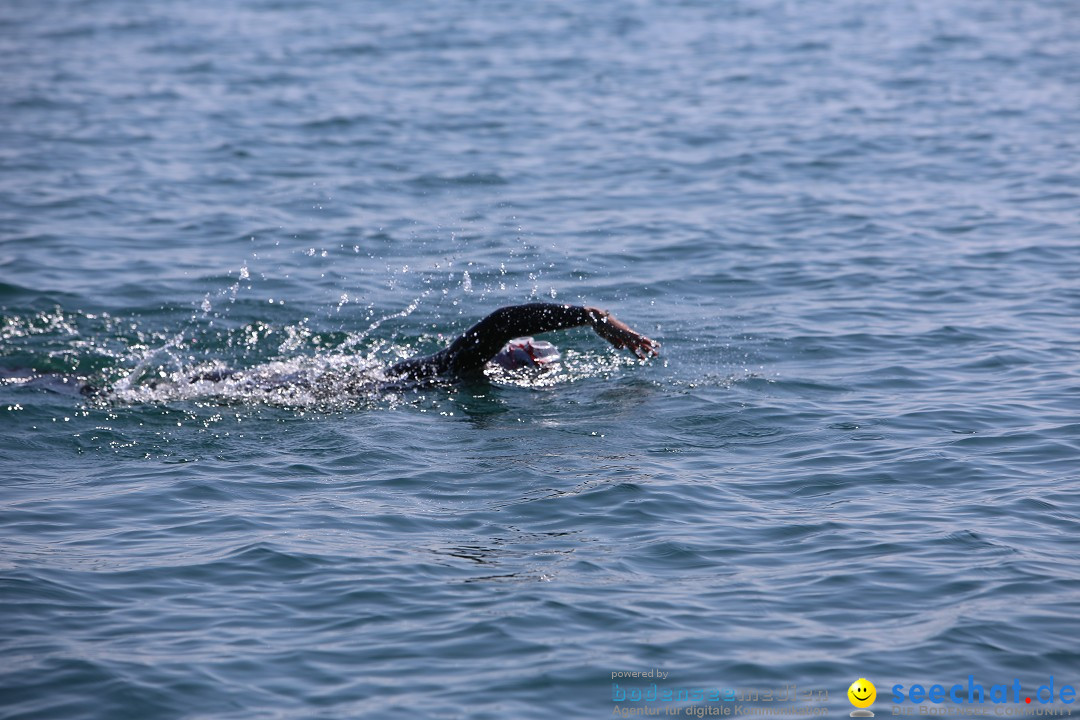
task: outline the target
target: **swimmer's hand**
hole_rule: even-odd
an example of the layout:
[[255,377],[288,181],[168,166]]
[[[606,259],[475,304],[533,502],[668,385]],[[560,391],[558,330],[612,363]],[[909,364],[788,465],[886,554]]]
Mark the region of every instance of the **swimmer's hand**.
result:
[[639,359],[646,359],[651,356],[657,356],[660,344],[635,331],[607,311],[598,308],[588,307],[586,309],[592,326],[597,334],[617,348],[625,348],[631,350]]

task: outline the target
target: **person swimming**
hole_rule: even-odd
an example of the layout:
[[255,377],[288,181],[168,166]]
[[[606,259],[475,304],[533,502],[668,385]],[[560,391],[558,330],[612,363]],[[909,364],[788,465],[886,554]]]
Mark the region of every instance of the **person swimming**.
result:
[[478,374],[492,361],[507,369],[542,365],[558,358],[558,352],[550,343],[534,341],[531,336],[540,333],[588,325],[600,336],[617,348],[630,350],[641,359],[658,355],[659,343],[635,331],[606,310],[592,307],[544,303],[531,303],[504,307],[494,311],[467,330],[444,349],[430,355],[406,359],[391,366],[386,373],[390,376],[419,379],[437,376],[465,376]]
[[[588,325],[599,335],[617,348],[630,350],[641,359],[657,356],[660,344],[632,329],[609,312],[600,308],[549,303],[532,303],[499,308],[469,328],[444,349],[429,355],[412,357],[393,364],[385,372],[385,378],[395,384],[401,381],[417,381],[424,382],[438,378],[466,378],[481,375],[489,361],[509,370],[544,366],[560,358],[558,350],[551,343],[536,340],[530,335]],[[246,375],[244,371],[228,369],[200,373],[187,380],[192,383],[203,381],[220,382]],[[278,378],[268,381],[264,379],[258,382],[267,390],[284,387],[309,385],[310,380],[298,377]],[[372,388],[372,376],[358,376],[345,384],[350,392],[361,393]]]
[[[532,303],[499,308],[469,328],[444,349],[429,355],[405,359],[390,366],[384,373],[385,378],[396,384],[400,381],[428,381],[438,377],[459,378],[480,375],[490,361],[508,370],[547,365],[559,358],[558,350],[550,343],[532,339],[532,335],[557,330],[589,325],[599,335],[617,348],[630,350],[642,360],[658,354],[658,343],[632,329],[606,310],[592,307],[547,303]],[[110,396],[115,388],[95,386],[82,379],[59,374],[13,369],[0,372],[0,381],[7,379],[54,392],[68,393],[73,392],[89,397]],[[251,375],[249,371],[234,369],[203,371],[187,377],[181,382],[190,385],[203,382],[216,383],[242,381],[267,391],[312,386],[313,378],[290,374],[273,377]],[[344,385],[348,392],[371,389],[373,377],[358,377]],[[152,389],[165,384],[155,379],[146,385]]]

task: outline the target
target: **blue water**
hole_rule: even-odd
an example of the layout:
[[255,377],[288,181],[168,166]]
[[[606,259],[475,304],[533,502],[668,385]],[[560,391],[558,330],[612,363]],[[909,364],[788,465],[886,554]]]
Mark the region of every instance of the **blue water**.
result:
[[[1080,58],[1078,5],[1066,0],[1018,2],[424,2],[46,0],[5,3],[0,13],[0,544],[0,718],[576,718],[613,716],[613,672],[663,670],[668,687],[827,688],[829,716],[847,715],[846,687],[860,676],[877,683],[879,717],[893,684],[1010,683],[1080,683],[1080,463]],[[601,305],[662,343],[660,359],[642,363],[581,329],[553,334],[564,361],[547,374],[349,392],[349,379],[415,353],[434,351],[494,307],[536,300]],[[186,383],[194,373],[239,368],[268,383]],[[108,390],[98,398],[77,394],[83,382]]]

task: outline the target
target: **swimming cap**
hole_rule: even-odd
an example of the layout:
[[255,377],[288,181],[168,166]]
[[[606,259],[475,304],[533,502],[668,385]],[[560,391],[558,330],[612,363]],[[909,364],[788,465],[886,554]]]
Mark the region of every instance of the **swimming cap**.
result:
[[507,343],[493,359],[495,363],[506,369],[512,370],[524,367],[538,367],[558,360],[560,356],[558,349],[548,341],[537,341],[530,337],[515,338]]

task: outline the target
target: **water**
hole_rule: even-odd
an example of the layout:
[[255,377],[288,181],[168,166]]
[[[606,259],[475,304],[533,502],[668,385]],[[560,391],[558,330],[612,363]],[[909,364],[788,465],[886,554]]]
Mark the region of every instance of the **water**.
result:
[[[7,718],[532,718],[613,716],[613,672],[662,669],[667,687],[827,688],[829,716],[847,714],[846,687],[862,675],[877,683],[880,715],[894,684],[967,683],[1077,684],[1080,574],[1077,568],[1080,254],[1078,250],[1080,18],[1073,2],[459,3],[334,3],[312,0],[164,3],[50,1],[7,4],[0,15],[0,275],[3,468],[0,545],[0,716]],[[350,378],[436,348],[498,305],[551,299],[606,307],[663,344],[661,358],[643,364],[581,329],[551,336],[564,355],[559,369],[541,376],[346,392]],[[296,383],[195,383],[183,379],[221,367]],[[113,389],[105,398],[85,398],[65,376]],[[56,374],[24,383],[27,367]]]

